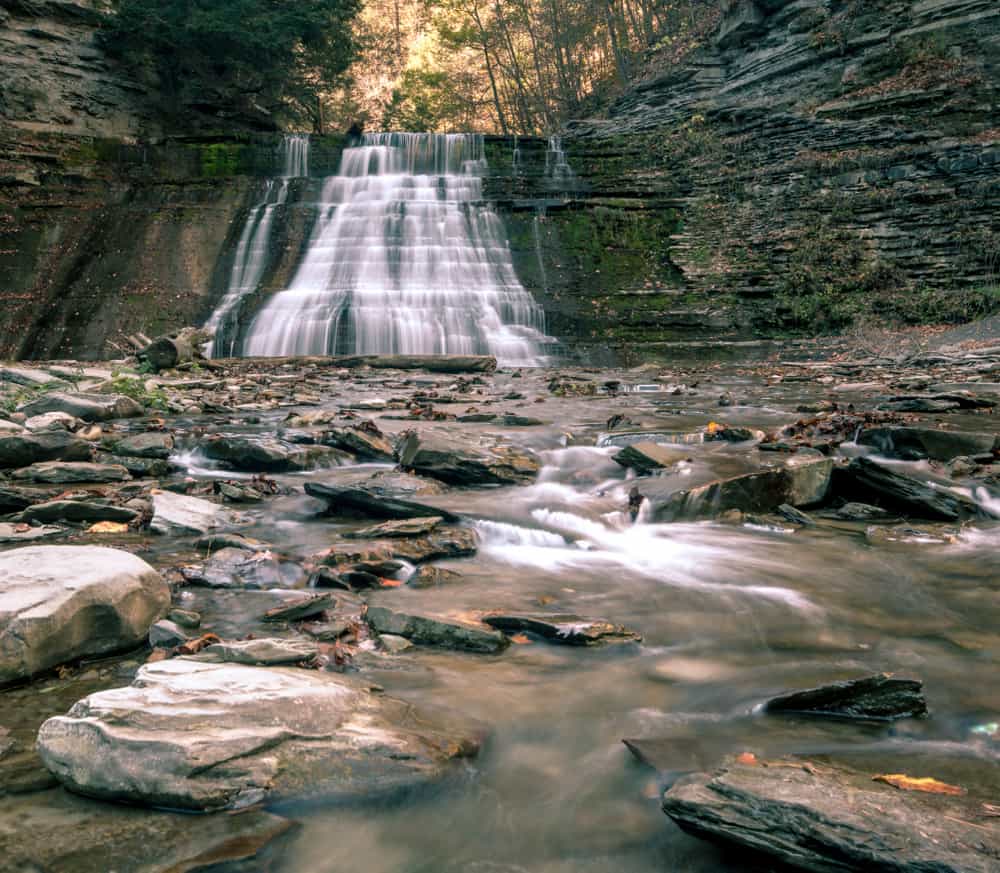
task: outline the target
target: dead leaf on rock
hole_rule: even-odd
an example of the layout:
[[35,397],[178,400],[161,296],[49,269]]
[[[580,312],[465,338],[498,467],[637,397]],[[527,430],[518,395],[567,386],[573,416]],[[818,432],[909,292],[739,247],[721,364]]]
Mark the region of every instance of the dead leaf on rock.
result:
[[179,646],[174,650],[176,654],[183,655],[193,655],[210,645],[221,642],[221,640],[216,634],[208,633],[195,640],[189,641]]
[[510,636],[510,641],[515,644],[520,645],[526,645],[532,643],[531,639],[526,635],[522,633],[518,633]]
[[756,756],[752,753],[748,752],[744,752],[737,756],[736,761],[740,764],[751,766],[756,766],[759,762]]
[[873,777],[873,781],[885,783],[901,790],[957,796],[966,794],[966,790],[961,787],[942,782],[930,777],[911,777],[904,774],[881,774]]
[[128,531],[129,527],[127,523],[108,521],[103,521],[93,524],[87,531],[88,533],[103,534],[124,533]]
[[397,588],[403,585],[403,581],[387,578],[380,578],[379,583],[381,587],[386,588]]

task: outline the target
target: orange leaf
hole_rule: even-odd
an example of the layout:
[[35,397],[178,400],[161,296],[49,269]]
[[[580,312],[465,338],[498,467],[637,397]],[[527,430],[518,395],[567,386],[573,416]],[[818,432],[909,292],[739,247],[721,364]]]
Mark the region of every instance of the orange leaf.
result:
[[103,533],[123,533],[128,531],[128,524],[124,523],[108,521],[104,521],[93,524],[88,530],[88,533],[102,534]]
[[758,765],[758,760],[754,754],[749,752],[745,752],[736,757],[737,763],[745,765],[754,766]]
[[712,421],[707,425],[706,434],[713,435],[722,430],[724,426],[716,422]]
[[885,783],[901,790],[916,791],[935,794],[956,795],[966,795],[966,790],[961,787],[944,783],[929,777],[911,777],[904,774],[881,774],[873,777],[873,781]]
[[402,586],[403,582],[399,580],[392,579],[386,578],[380,578],[380,586],[384,588],[397,588]]
[[511,635],[510,639],[512,643],[520,645],[525,645],[533,643],[526,635],[522,633]]

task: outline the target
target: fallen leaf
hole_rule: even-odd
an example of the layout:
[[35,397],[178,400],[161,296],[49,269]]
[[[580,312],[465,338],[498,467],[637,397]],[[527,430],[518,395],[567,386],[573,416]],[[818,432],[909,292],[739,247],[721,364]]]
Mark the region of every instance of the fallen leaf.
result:
[[706,432],[709,435],[713,435],[724,429],[724,426],[716,422],[712,421],[707,425]]
[[532,642],[526,635],[522,633],[518,633],[510,636],[510,641],[515,644],[522,645],[531,644]]
[[215,643],[220,643],[221,639],[215,634],[211,633],[207,633],[195,640],[189,641],[177,647],[174,653],[182,655],[192,655],[197,653],[208,646]]
[[737,763],[750,766],[755,766],[759,763],[757,758],[753,753],[745,752],[736,757]]
[[123,533],[128,531],[128,524],[119,522],[105,521],[93,524],[87,531],[89,533],[102,534]]
[[966,795],[966,790],[958,786],[948,784],[929,777],[911,777],[904,774],[881,774],[873,777],[873,781],[885,783],[901,790],[916,791],[927,793],[950,795]]
[[380,578],[379,582],[381,587],[386,588],[397,588],[402,586],[403,582],[399,580],[392,579],[386,578]]

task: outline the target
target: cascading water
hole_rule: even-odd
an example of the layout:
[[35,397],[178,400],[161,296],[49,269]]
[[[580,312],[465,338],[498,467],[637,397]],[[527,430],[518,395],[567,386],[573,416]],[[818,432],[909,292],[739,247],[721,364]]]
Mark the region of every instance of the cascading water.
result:
[[226,293],[206,323],[205,328],[214,334],[209,357],[231,356],[236,353],[242,304],[246,297],[256,291],[266,267],[273,224],[276,210],[287,202],[290,180],[308,175],[309,137],[304,135],[290,135],[283,138],[284,171],[281,177],[267,180],[262,201],[253,207],[248,215],[237,247]]
[[561,137],[554,135],[549,137],[546,155],[546,178],[552,183],[565,188],[571,186],[575,181],[575,175],[568,161],[562,146]]
[[339,173],[324,182],[319,218],[306,254],[290,286],[270,299],[254,319],[242,352],[252,356],[395,353],[408,354],[492,354],[505,364],[537,364],[545,337],[543,311],[516,277],[501,218],[482,198],[482,175],[486,165],[482,135],[384,133],[364,135],[359,146],[344,150]]

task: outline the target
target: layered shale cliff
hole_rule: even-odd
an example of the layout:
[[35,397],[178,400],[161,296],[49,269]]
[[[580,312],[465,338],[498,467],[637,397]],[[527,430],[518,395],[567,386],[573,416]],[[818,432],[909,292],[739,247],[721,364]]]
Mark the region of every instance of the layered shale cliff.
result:
[[[832,330],[877,318],[911,321],[955,320],[996,308],[1000,251],[1000,122],[997,101],[1000,54],[1000,6],[993,0],[746,0],[733,4],[710,41],[683,61],[626,93],[603,118],[572,124],[561,143],[488,136],[486,193],[503,215],[519,278],[545,308],[549,329],[569,347],[635,358],[672,353],[679,344]],[[0,356],[95,357],[113,354],[125,333],[156,333],[206,319],[226,289],[245,218],[282,166],[280,135],[249,132],[232,118],[195,116],[186,130],[168,126],[153,111],[155,82],[130,80],[101,56],[94,40],[102,5],[79,0],[0,0]],[[321,177],[337,171],[343,137],[313,137],[309,178],[292,182],[287,202],[276,208],[266,267],[248,313],[290,279],[314,223]]]
[[726,322],[732,334],[833,329],[879,317],[912,322],[959,320],[1000,308],[1000,4],[990,0],[742,0],[732,4],[712,39],[681,64],[633,89],[611,108],[608,119],[575,123],[566,142],[572,164],[591,185],[627,191],[638,207],[652,199],[673,201],[680,221],[668,254],[680,273],[674,289],[623,288],[595,305],[617,314],[620,339],[655,343],[662,340],[657,312],[702,312],[709,332]]

